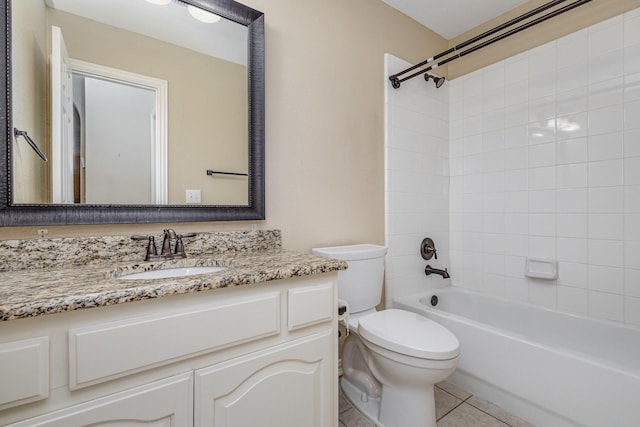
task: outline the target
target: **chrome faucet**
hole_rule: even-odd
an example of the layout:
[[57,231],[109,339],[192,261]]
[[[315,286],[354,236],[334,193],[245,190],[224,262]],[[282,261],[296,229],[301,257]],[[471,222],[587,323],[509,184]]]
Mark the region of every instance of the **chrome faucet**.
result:
[[444,270],[431,267],[432,266],[428,265],[425,268],[425,274],[428,276],[432,274],[436,274],[441,275],[443,279],[447,279],[451,277],[450,276],[446,268]]
[[[196,236],[196,233],[177,234],[174,229],[169,228],[164,230],[164,236],[160,254],[157,253],[154,236],[143,236],[137,235],[131,236],[131,240],[148,240],[148,244],[144,261],[161,261],[174,259],[185,258],[187,257],[184,249],[183,238]],[[175,241],[175,245],[172,252],[171,245],[172,241]]]

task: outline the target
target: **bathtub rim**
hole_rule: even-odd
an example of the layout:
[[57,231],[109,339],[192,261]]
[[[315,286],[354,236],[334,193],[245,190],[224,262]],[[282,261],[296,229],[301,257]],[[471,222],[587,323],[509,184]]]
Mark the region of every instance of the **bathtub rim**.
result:
[[439,292],[450,293],[460,293],[494,299],[507,303],[555,314],[571,317],[575,319],[601,323],[609,326],[633,331],[640,333],[639,327],[605,319],[594,318],[579,314],[557,310],[521,301],[509,299],[498,295],[487,294],[450,285],[406,296],[398,297],[393,299],[393,307],[403,309],[407,306],[414,308],[418,311],[422,310],[435,312],[435,314],[451,320],[460,322],[464,324],[489,330],[497,335],[536,347],[544,349],[561,354],[567,354],[584,362],[593,364],[604,369],[609,369],[621,374],[628,375],[640,380],[640,367],[636,369],[622,364],[610,362],[603,358],[592,356],[570,348],[553,343],[541,342],[528,338],[525,334],[491,325],[463,316],[445,311],[424,303],[421,301]]

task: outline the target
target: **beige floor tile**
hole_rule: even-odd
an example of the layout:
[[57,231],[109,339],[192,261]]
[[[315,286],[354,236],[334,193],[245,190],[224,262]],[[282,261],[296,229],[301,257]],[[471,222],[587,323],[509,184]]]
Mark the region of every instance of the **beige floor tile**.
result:
[[[506,411],[492,403],[476,397],[462,389],[448,382],[438,383],[435,390],[437,427],[534,427],[532,424],[506,412]],[[375,424],[370,421],[356,410],[348,401],[340,390],[339,397],[339,427],[375,427]]]
[[511,414],[496,405],[492,403],[474,396],[472,396],[465,402],[489,414],[513,427],[535,427],[534,425]]
[[339,413],[341,413],[351,408],[353,408],[352,407],[348,401],[346,399],[342,393],[341,391],[339,394]]
[[353,408],[350,408],[344,412],[340,414],[340,421],[347,427],[372,427],[375,425]]
[[437,423],[437,427],[508,427],[508,425],[472,406],[466,403],[463,403]]
[[447,381],[443,381],[435,385],[444,390],[458,398],[462,400],[468,399],[472,394],[453,384]]
[[447,414],[457,406],[462,403],[462,400],[445,391],[441,389],[436,387],[435,390],[436,417],[437,421]]

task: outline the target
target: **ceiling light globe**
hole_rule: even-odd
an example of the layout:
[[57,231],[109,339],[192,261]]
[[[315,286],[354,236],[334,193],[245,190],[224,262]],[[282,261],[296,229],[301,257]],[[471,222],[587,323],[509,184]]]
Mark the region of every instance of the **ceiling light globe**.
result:
[[187,8],[192,17],[202,22],[207,23],[214,23],[220,20],[221,17],[215,14],[191,5],[188,5]]

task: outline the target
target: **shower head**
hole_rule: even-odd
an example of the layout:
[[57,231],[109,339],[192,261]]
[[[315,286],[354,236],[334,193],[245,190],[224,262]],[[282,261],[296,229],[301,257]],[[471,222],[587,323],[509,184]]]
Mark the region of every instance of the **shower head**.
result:
[[444,78],[446,77],[437,77],[433,75],[426,73],[425,72],[424,77],[425,81],[429,81],[429,79],[432,79],[434,82],[436,86],[436,88],[440,88],[444,83],[446,79]]

